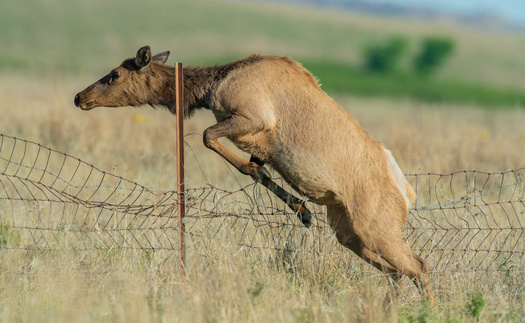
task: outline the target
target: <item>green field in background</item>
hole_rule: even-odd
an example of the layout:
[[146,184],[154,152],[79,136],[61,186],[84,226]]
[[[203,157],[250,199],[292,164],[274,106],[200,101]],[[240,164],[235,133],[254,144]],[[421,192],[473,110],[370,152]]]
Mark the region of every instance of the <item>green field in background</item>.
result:
[[[9,2],[3,5],[0,14],[0,72],[52,75],[58,74],[100,76],[145,45],[150,45],[154,52],[172,50],[170,62],[179,61],[189,64],[206,65],[224,61],[225,57],[236,59],[256,52],[289,56],[301,62],[316,75],[326,91],[332,93],[347,93],[364,96],[383,96],[395,98],[410,98],[433,102],[457,102],[488,106],[525,106],[525,80],[522,76],[525,66],[521,53],[525,52],[525,41],[518,35],[473,30],[457,25],[430,23],[370,16],[349,12],[339,12],[308,7],[267,4],[254,1],[208,1],[156,0],[148,2],[133,0],[104,1],[100,0],[86,1],[29,0]],[[383,75],[366,73],[360,68],[363,48],[369,44],[383,41],[393,35],[399,35],[410,41],[409,54],[413,55],[422,39],[431,35],[446,35],[456,43],[455,53],[435,77],[423,78],[404,72]]]
[[410,98],[427,102],[446,103],[450,102],[477,105],[489,107],[525,107],[525,91],[516,89],[495,87],[489,84],[477,83],[459,80],[445,79],[437,79],[430,77],[424,77],[408,73],[400,72],[385,74],[370,73],[361,68],[337,62],[321,61],[306,61],[302,64],[313,73],[318,79],[325,91],[333,93],[348,93],[361,96],[379,96],[397,98]]

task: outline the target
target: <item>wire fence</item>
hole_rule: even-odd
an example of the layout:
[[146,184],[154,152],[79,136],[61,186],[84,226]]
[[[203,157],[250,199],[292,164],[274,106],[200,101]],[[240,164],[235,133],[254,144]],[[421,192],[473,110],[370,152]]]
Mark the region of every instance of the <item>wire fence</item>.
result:
[[[178,253],[178,191],[154,191],[134,182],[101,170],[77,158],[34,142],[0,134],[0,250],[79,250],[114,249],[163,250]],[[496,270],[523,270],[525,266],[525,168],[505,172],[489,173],[474,171],[462,171],[449,174],[408,174],[407,178],[416,191],[417,199],[410,212],[404,232],[405,238],[411,247],[430,262],[433,272]],[[315,214],[311,228],[306,229],[281,201],[275,198],[262,186],[254,183],[236,190],[227,190],[212,186],[187,188],[185,193],[186,215],[185,220],[187,253],[189,258],[214,257],[217,245],[241,252],[267,250],[279,251],[283,257],[298,259],[304,255],[339,257],[348,257],[350,253],[338,244],[326,221],[325,208],[311,204],[307,205]]]

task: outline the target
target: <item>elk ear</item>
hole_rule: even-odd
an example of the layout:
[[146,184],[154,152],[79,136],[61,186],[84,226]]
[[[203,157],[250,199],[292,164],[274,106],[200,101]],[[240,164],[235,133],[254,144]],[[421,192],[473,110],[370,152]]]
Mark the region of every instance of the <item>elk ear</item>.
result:
[[151,51],[149,46],[144,46],[138,50],[136,55],[135,62],[138,68],[143,68],[149,65],[149,64],[151,60]]
[[165,52],[164,52],[157,54],[152,57],[152,61],[153,60],[159,63],[164,64],[165,64],[171,52],[167,51]]

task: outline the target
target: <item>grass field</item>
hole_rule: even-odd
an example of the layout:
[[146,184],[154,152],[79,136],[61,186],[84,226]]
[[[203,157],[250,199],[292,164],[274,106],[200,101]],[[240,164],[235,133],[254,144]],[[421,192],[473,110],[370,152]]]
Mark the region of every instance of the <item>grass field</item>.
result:
[[[247,55],[254,51],[290,56],[303,61],[358,65],[363,44],[399,33],[416,42],[428,34],[445,34],[455,39],[459,46],[455,55],[435,79],[474,82],[490,87],[525,89],[523,52],[525,48],[524,36],[493,31],[479,31],[447,22],[406,21],[298,7],[235,1],[112,1],[67,2],[34,0],[11,2],[0,11],[0,114],[0,132],[34,141],[77,157],[100,168],[157,190],[175,189],[175,119],[165,111],[146,108],[99,109],[89,112],[80,111],[72,105],[74,95],[145,44],[151,45],[154,51],[173,50],[171,62],[180,61],[195,64],[206,64]],[[204,241],[214,256],[195,260],[185,279],[178,277],[175,258],[164,252],[149,254],[139,250],[117,250],[78,252],[67,250],[48,252],[0,249],[0,321],[83,322],[99,321],[256,322],[332,322],[358,321],[377,322],[475,321],[478,309],[480,321],[525,321],[525,280],[519,272],[451,273],[432,276],[438,300],[434,308],[425,304],[407,281],[399,304],[388,310],[382,306],[388,289],[387,279],[346,253],[333,250],[318,258],[308,257],[301,271],[294,271],[275,261],[276,255],[266,250],[246,256],[238,246],[211,241]],[[392,150],[404,173],[434,172],[445,173],[467,169],[496,172],[525,166],[525,112],[524,108],[486,109],[473,104],[427,103],[405,97],[383,97],[375,98],[337,94],[333,91],[334,99],[346,109],[376,138]],[[187,159],[187,187],[198,187],[208,183],[227,189],[237,189],[252,181],[232,170],[220,157],[203,147],[201,133],[214,122],[210,113],[202,111],[186,122]],[[1,221],[10,219],[10,210],[1,209]]]
[[[435,307],[427,307],[410,283],[406,282],[400,304],[388,311],[382,305],[389,286],[385,278],[346,252],[326,250],[321,258],[307,257],[299,271],[291,271],[285,264],[271,260],[283,257],[270,251],[245,253],[241,247],[228,243],[229,239],[221,235],[222,239],[201,242],[207,248],[199,252],[213,257],[194,258],[186,279],[178,278],[176,259],[167,252],[157,252],[152,255],[140,250],[75,251],[61,250],[50,252],[0,250],[1,318],[6,321],[197,321],[254,321],[330,322],[351,321],[468,321],[474,318],[471,309],[479,308],[482,321],[506,320],[519,321],[524,317],[523,294],[525,283],[517,270],[511,270],[506,276],[505,271],[439,274],[433,276],[433,285],[438,299]],[[1,82],[1,97],[12,107],[22,106],[26,109],[12,109],[9,119],[3,118],[0,125],[5,133],[33,140],[78,157],[100,168],[133,180],[155,190],[173,189],[175,185],[175,142],[174,118],[164,111],[145,108],[99,109],[86,113],[72,107],[70,97],[84,81],[73,78],[50,83],[24,80],[32,95],[17,91],[14,77]],[[525,114],[523,110],[485,110],[472,107],[431,105],[414,102],[344,97],[335,97],[376,137],[392,149],[404,172],[448,172],[466,169],[496,171],[521,167],[525,138]],[[224,189],[238,189],[251,181],[234,171],[219,157],[202,146],[201,132],[214,121],[208,112],[200,112],[186,123],[187,142],[193,149],[187,151],[187,187],[196,187],[209,183]],[[0,211],[7,220],[11,218],[9,209]],[[235,228],[222,233],[235,236]]]

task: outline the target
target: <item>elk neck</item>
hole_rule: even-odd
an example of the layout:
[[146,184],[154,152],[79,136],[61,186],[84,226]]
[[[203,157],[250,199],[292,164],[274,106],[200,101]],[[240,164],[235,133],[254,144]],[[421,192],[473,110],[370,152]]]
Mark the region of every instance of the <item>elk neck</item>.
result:
[[[225,77],[232,71],[245,65],[253,63],[262,59],[263,57],[259,55],[252,55],[246,58],[222,65],[217,65],[208,67],[188,66],[184,66],[183,70],[184,98],[184,114],[186,118],[192,116],[196,110],[203,108],[210,109],[207,102],[210,94]],[[159,84],[157,91],[153,91],[153,96],[150,101],[151,106],[159,105],[165,107],[171,112],[175,114],[175,101],[176,97],[175,80],[175,68],[168,65],[155,64],[155,71],[151,71],[161,80],[155,83]]]

